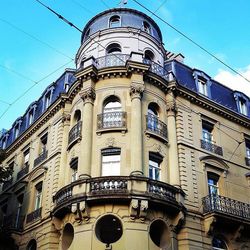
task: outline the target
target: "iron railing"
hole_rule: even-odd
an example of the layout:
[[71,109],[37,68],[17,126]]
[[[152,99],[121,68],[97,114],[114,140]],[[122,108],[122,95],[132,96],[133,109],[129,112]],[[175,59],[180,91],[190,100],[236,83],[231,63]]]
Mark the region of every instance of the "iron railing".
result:
[[32,212],[27,215],[26,219],[26,223],[29,223],[35,220],[40,218],[41,217],[42,207],[39,208]]
[[17,174],[17,180],[18,180],[28,173],[29,171],[29,165],[28,164],[24,166]]
[[71,186],[72,185],[68,186],[58,191],[54,197],[53,195],[53,202],[58,205],[62,203],[68,199],[72,196],[72,191],[73,187]]
[[107,112],[109,113],[104,113],[97,115],[97,129],[99,130],[103,129],[116,128],[125,128],[126,126],[126,112]]
[[226,215],[240,217],[241,219],[245,219],[250,220],[250,204],[245,203],[225,197],[218,195],[208,195],[202,199],[203,207],[203,212],[206,213],[217,212],[222,213]]
[[211,142],[201,139],[201,148],[211,152],[222,156],[223,154],[223,152],[222,147],[216,145]]
[[32,167],[35,167],[41,163],[45,160],[46,160],[48,155],[48,151],[47,150],[43,150],[43,151],[34,161],[34,166]]
[[168,72],[164,67],[157,63],[148,59],[145,59],[144,57],[143,62],[146,64],[150,65],[149,71],[150,71],[155,74],[165,79],[165,80],[169,80],[169,74]]
[[82,121],[78,121],[76,125],[75,124],[69,132],[68,142],[68,146],[69,145],[74,141],[80,138],[81,137],[82,125]]
[[13,181],[13,177],[12,177],[8,180],[4,181],[3,185],[2,186],[2,191],[6,190],[7,189],[12,185]]
[[156,116],[148,114],[147,116],[146,114],[146,122],[147,130],[157,134],[167,139],[168,135],[167,130],[167,125],[156,117]]
[[110,54],[105,56],[97,58],[95,61],[95,65],[97,69],[108,67],[123,66],[125,66],[126,62],[130,57],[130,55],[126,54]]
[[246,157],[245,160],[245,162],[247,166],[250,166],[250,158],[248,157]]
[[19,231],[23,229],[23,225],[25,216],[21,216],[16,214],[12,214],[7,216],[6,215],[3,219],[3,221],[2,225],[4,230],[15,230]]

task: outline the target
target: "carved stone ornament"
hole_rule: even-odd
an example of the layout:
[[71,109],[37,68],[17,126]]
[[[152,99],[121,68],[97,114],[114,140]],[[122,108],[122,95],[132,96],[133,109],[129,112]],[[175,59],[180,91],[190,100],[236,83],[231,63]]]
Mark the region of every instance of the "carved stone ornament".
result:
[[109,137],[108,139],[107,137],[106,143],[105,143],[107,147],[114,147],[116,143],[115,140],[115,138],[113,137]]
[[204,226],[206,234],[211,235],[213,234],[215,226],[217,221],[215,217],[213,216],[209,217],[204,220]]
[[95,90],[92,88],[87,88],[89,89],[82,90],[79,94],[82,99],[84,103],[93,103],[96,97]]
[[130,217],[133,221],[137,216],[139,205],[139,201],[136,199],[132,199],[130,205]]
[[148,206],[148,201],[146,200],[141,200],[140,207],[139,216],[141,220],[144,220],[146,218]]
[[131,99],[138,98],[142,99],[141,98],[145,89],[145,86],[143,84],[139,83],[132,83],[130,89],[130,93]]
[[176,113],[177,111],[176,103],[173,99],[173,101],[168,101],[167,104],[167,112],[170,113]]
[[71,118],[71,115],[69,114],[63,114],[62,119],[63,124],[65,122],[69,122]]

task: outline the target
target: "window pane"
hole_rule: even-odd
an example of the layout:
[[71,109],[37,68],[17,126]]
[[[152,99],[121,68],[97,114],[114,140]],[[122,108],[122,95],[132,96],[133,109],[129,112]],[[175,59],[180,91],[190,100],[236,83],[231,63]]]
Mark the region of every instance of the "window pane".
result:
[[120,155],[109,155],[105,156],[106,155],[102,156],[102,176],[109,176],[120,175]]

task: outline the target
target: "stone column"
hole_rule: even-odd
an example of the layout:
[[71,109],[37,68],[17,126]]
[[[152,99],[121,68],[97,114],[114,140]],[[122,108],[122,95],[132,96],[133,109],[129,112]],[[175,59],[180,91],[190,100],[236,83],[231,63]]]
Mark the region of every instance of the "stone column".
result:
[[170,92],[167,96],[167,111],[168,123],[167,121],[168,129],[169,150],[169,158],[168,156],[169,167],[170,175],[169,173],[170,180],[170,184],[175,186],[180,187],[180,177],[178,159],[177,137],[176,122],[176,110],[177,112],[174,94],[171,90]]
[[[82,137],[80,153],[79,166],[78,168],[79,178],[81,178],[81,175],[90,175],[91,173],[91,167],[92,151],[93,129],[93,108],[95,97],[95,91],[93,87],[92,86],[86,88],[81,91],[80,95],[83,101],[83,114],[82,133]],[[89,86],[88,82],[83,84],[85,84]],[[91,85],[92,80],[89,80]]]
[[131,106],[131,159],[131,172],[134,171],[142,171],[143,173],[143,157],[142,142],[143,136],[142,138],[143,133],[142,122],[142,113],[141,100],[144,89],[143,76],[138,74],[133,74],[131,78],[132,79],[131,88],[130,86]]

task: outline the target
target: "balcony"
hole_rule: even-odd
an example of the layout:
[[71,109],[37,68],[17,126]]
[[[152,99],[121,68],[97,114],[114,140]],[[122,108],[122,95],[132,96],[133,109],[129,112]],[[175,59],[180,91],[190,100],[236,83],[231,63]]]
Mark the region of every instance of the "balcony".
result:
[[217,154],[223,156],[223,152],[222,147],[216,145],[209,141],[201,139],[201,148],[211,152],[215,154]]
[[126,130],[126,123],[127,113],[125,112],[107,112],[109,113],[104,113],[97,115],[97,131],[99,132],[107,130]]
[[248,157],[246,157],[245,160],[245,162],[247,166],[250,166],[250,158]]
[[24,166],[17,174],[17,180],[21,179],[22,177],[26,175],[29,171],[29,165],[28,164]]
[[95,61],[95,65],[97,69],[105,68],[107,67],[124,66],[126,65],[126,61],[129,60],[130,56],[131,55],[125,54],[110,54],[96,59]]
[[39,208],[32,212],[27,215],[26,219],[26,223],[29,223],[34,221],[42,217],[41,216],[42,207]]
[[4,230],[7,231],[12,230],[17,231],[21,231],[23,229],[23,225],[25,216],[19,216],[16,214],[10,214],[12,215],[5,216],[3,219],[2,225]]
[[68,147],[72,146],[74,143],[80,139],[81,139],[82,123],[82,121],[78,121],[77,124],[75,124],[69,132],[68,143]]
[[146,114],[146,133],[150,135],[155,136],[163,140],[163,141],[167,141],[168,140],[167,125],[156,117],[156,116],[148,114],[147,116]]
[[231,199],[227,197],[219,196],[220,195],[214,196],[208,195],[202,199],[203,209],[204,214],[215,213],[219,215],[238,218],[241,220],[246,220],[250,222],[250,204],[245,203],[235,200]]
[[48,155],[48,151],[46,150],[45,150],[34,160],[34,164],[33,168],[34,168],[44,161],[45,160],[46,160]]
[[113,203],[118,202],[129,203],[133,198],[147,200],[152,204],[160,206],[162,205],[170,211],[174,213],[178,212],[183,209],[184,192],[182,190],[163,182],[154,180],[141,176],[109,176],[105,177],[100,177],[80,179],[64,187],[57,192],[53,198],[54,206],[53,214],[59,217],[69,213],[71,205],[80,202],[85,201],[92,204],[110,201]]
[[10,187],[12,185],[13,181],[13,177],[9,178],[11,179],[5,181],[2,186],[2,191],[4,191]]

